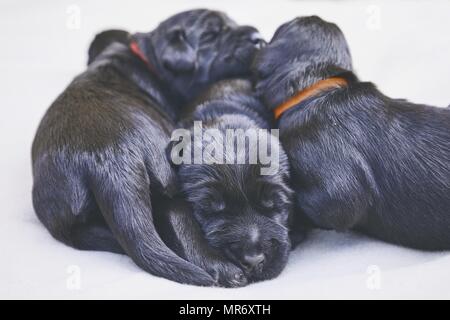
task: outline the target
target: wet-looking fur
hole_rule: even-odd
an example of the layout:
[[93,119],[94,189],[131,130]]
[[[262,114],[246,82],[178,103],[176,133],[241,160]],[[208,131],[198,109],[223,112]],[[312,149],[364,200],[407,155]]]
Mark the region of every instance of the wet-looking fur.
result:
[[[227,130],[265,129],[264,134],[270,142],[270,151],[279,153],[279,166],[277,171],[270,175],[261,175],[262,163],[252,164],[248,162],[249,142],[238,148],[236,139],[232,141],[233,149],[226,148],[224,140],[213,137],[209,142],[197,145],[203,151],[212,144],[219,149],[225,150],[222,159],[237,159],[241,153],[246,153],[241,157],[246,158],[245,164],[229,163],[182,164],[177,168],[182,191],[191,204],[195,218],[199,223],[210,245],[229,258],[244,271],[249,281],[258,281],[273,278],[281,272],[287,261],[290,247],[288,223],[292,208],[291,197],[292,193],[288,185],[289,169],[286,155],[277,138],[269,132],[273,125],[271,115],[254,95],[250,81],[239,80],[225,80],[214,85],[199,99],[182,122],[184,127],[190,130],[193,138],[193,121],[201,121],[203,132],[213,129],[217,129],[224,138]],[[193,153],[194,146],[182,151]]]
[[[179,282],[200,285],[227,285],[245,284],[245,278],[236,273],[232,263],[211,254],[207,247],[196,242],[195,229],[179,202],[173,199],[176,182],[175,173],[166,156],[166,149],[180,107],[210,83],[228,77],[249,74],[248,65],[254,54],[258,40],[256,29],[238,25],[223,13],[206,10],[193,10],[178,14],[164,21],[152,32],[131,35],[119,30],[103,32],[96,37],[89,51],[89,65],[86,71],[75,78],[48,109],[39,126],[32,146],[33,178],[33,203],[37,216],[55,238],[73,247],[84,250],[102,250],[127,254],[143,269],[155,275]],[[163,230],[175,231],[165,244],[154,226],[164,224],[160,217],[166,217],[168,225]],[[128,44],[131,40],[137,42],[152,68],[131,52]],[[230,268],[234,273],[222,273]],[[165,234],[161,234],[166,241],[169,237]]]
[[349,48],[342,32],[336,25],[314,16],[294,19],[279,28],[268,46],[261,50],[254,61],[253,70],[257,79],[256,90],[270,111],[294,94],[323,79],[336,76],[345,78],[349,84],[341,88],[335,88],[309,98],[284,113],[279,119],[280,139],[287,153],[292,169],[292,181],[297,204],[303,213],[318,227],[340,230],[358,230],[386,241],[416,248],[435,250],[450,248],[450,110],[390,98],[382,94],[372,83],[360,81],[353,72]]

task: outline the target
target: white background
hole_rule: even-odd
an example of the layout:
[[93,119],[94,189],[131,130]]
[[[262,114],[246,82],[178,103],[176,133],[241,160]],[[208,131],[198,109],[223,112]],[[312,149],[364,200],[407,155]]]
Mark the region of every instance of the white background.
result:
[[[96,32],[113,27],[136,31],[150,31],[163,19],[181,10],[202,7],[224,10],[239,23],[255,25],[268,40],[278,25],[296,16],[315,14],[337,23],[343,30],[350,44],[356,72],[364,80],[373,81],[386,95],[444,107],[450,103],[450,1],[266,1],[260,0],[192,1],[147,0],[139,1],[96,1],[2,0],[0,6],[0,148],[1,152],[0,163],[0,298],[185,298],[190,299],[239,298],[266,299],[295,298],[450,298],[450,253],[429,253],[402,248],[352,234],[316,231],[307,242],[295,250],[286,269],[277,279],[236,289],[201,288],[177,284],[145,273],[124,256],[105,253],[76,251],[53,240],[36,218],[31,205],[31,170],[30,149],[35,130],[45,110],[76,74],[82,72],[85,66],[88,46]],[[71,286],[70,268],[73,264],[80,271],[81,287],[77,290]],[[75,28],[70,15],[81,9],[79,28]]]

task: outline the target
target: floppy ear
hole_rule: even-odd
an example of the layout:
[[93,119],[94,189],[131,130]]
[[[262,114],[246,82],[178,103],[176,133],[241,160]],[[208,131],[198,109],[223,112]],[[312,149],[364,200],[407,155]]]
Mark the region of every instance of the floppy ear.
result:
[[91,43],[88,50],[88,65],[92,63],[99,54],[111,44],[115,42],[118,42],[123,44],[128,45],[130,41],[130,35],[127,31],[121,30],[107,30],[97,34],[94,39]]
[[185,39],[184,31],[180,30],[174,30],[168,34],[168,44],[163,53],[162,54],[161,60],[163,67],[167,69],[173,73],[187,73],[195,69],[196,59],[197,57],[196,52]]
[[173,51],[168,49],[165,53],[162,58],[163,67],[167,69],[173,73],[187,73],[194,70],[195,66],[195,58],[196,60],[195,54],[193,50],[183,51]]

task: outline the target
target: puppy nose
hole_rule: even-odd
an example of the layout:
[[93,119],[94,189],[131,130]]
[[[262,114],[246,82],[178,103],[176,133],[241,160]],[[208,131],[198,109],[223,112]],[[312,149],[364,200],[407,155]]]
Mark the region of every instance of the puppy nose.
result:
[[254,27],[246,26],[241,26],[237,31],[241,41],[247,41],[251,43],[255,48],[259,49],[263,47],[266,43],[265,41],[260,34]]
[[250,35],[249,40],[257,49],[260,49],[266,45],[266,43],[264,39],[263,39],[259,33],[255,32]]
[[264,262],[265,259],[264,254],[260,253],[262,254],[249,255],[245,255],[243,261],[244,259],[244,264],[251,269],[253,269],[257,267],[261,267]]

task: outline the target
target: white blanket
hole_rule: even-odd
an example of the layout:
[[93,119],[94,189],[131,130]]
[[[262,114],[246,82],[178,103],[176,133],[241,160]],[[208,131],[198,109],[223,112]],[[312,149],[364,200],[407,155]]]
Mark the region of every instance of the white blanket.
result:
[[0,136],[0,198],[1,202],[0,225],[0,298],[135,298],[182,299],[249,298],[253,299],[312,298],[450,298],[450,252],[432,253],[412,250],[384,243],[355,234],[340,234],[328,231],[314,231],[308,241],[293,251],[287,267],[277,279],[238,289],[201,288],[179,284],[149,275],[134,265],[128,257],[106,253],[77,251],[54,240],[34,216],[31,200],[32,182],[30,152],[32,140],[39,121],[49,105],[73,78],[85,68],[88,44],[96,32],[113,27],[136,31],[150,31],[161,20],[181,10],[199,7],[222,9],[240,23],[256,25],[268,40],[278,25],[296,16],[316,14],[339,24],[349,41],[357,74],[364,80],[373,81],[386,95],[444,107],[450,103],[450,55],[449,26],[450,2],[446,1],[303,1],[220,0],[206,1],[132,1],[126,2],[73,0],[49,1],[2,0],[0,7],[0,92],[1,97]]

